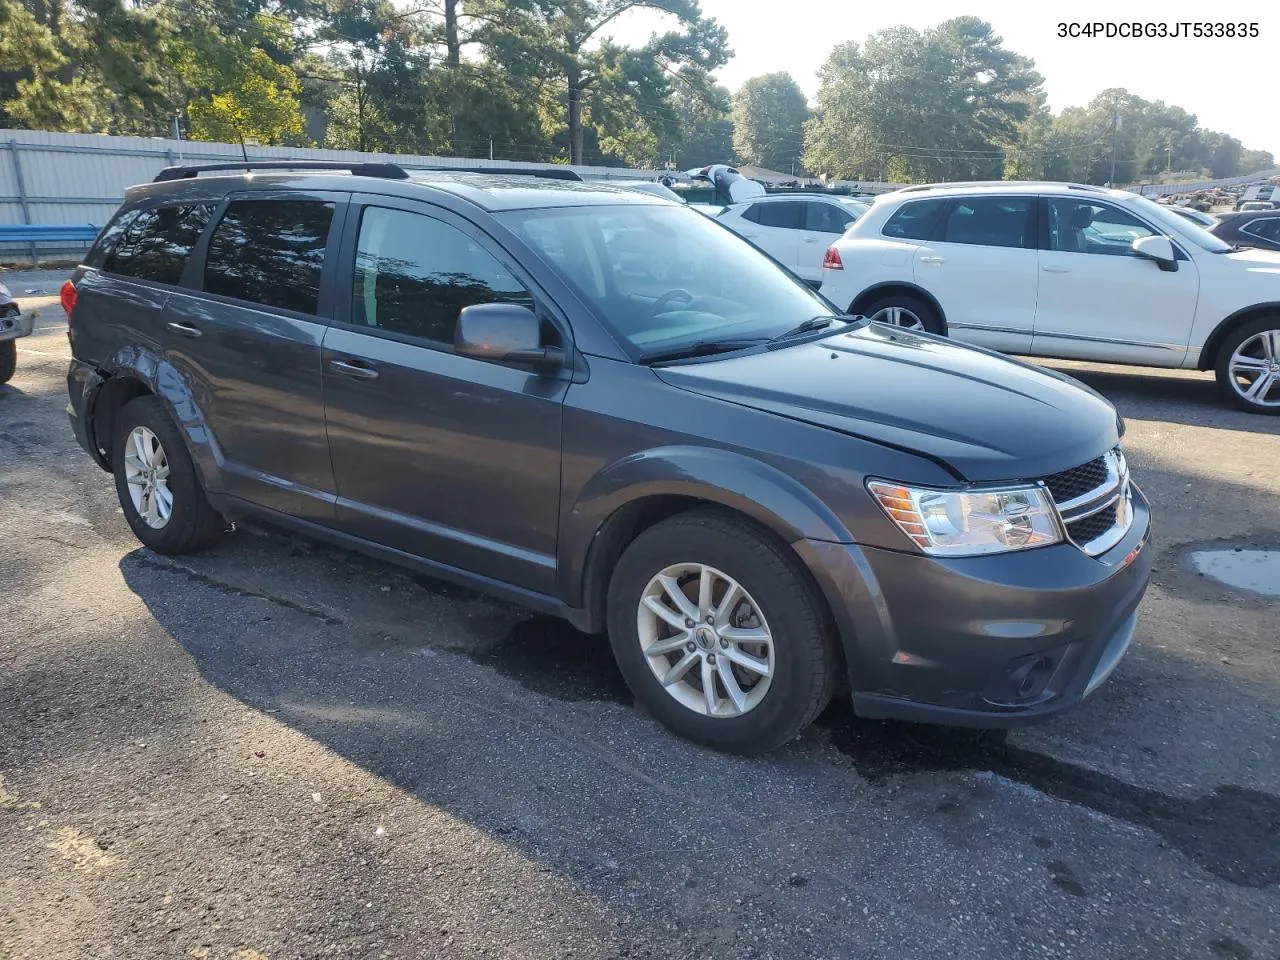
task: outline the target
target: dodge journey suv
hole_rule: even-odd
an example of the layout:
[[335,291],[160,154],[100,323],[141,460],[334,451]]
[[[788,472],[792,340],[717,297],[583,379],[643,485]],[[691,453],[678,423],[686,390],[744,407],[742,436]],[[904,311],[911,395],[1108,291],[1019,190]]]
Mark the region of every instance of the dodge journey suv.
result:
[[1128,475],[1115,409],[1069,378],[939,337],[847,316],[721,224],[657,197],[558,180],[312,163],[286,172],[173,167],[133,190],[61,293],[70,323],[69,415],[79,443],[114,479],[126,520],[146,547],[170,555],[211,545],[236,517],[254,517],[564,617],[586,632],[607,632],[621,672],[641,703],[671,729],[700,742],[735,751],[769,750],[801,732],[838,690],[862,716],[996,727],[1044,719],[1078,703],[1106,679],[1128,646],[1149,573],[1148,506]]

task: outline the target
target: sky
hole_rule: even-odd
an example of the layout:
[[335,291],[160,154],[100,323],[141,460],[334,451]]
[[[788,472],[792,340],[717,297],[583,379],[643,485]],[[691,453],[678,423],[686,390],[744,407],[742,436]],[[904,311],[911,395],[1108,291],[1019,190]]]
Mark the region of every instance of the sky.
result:
[[[731,92],[750,76],[777,71],[790,72],[812,102],[817,90],[816,72],[834,45],[851,40],[862,42],[871,33],[893,26],[928,27],[955,16],[969,14],[988,21],[1004,39],[1006,48],[1036,61],[1052,111],[1085,104],[1107,87],[1121,87],[1145,99],[1177,105],[1196,115],[1201,126],[1240,138],[1245,148],[1268,150],[1280,158],[1280,109],[1277,105],[1277,62],[1280,58],[1280,3],[1231,2],[1218,5],[1167,0],[1159,3],[1105,3],[1088,0],[1054,4],[973,0],[967,5],[926,0],[900,4],[851,0],[701,0],[702,11],[726,27],[735,56],[716,76]],[[1058,38],[1059,22],[1115,22],[1120,20],[1174,24],[1181,21],[1256,23],[1260,34],[1256,39]],[[619,42],[642,43],[654,29],[665,28],[658,14],[634,12],[621,17],[612,33]]]

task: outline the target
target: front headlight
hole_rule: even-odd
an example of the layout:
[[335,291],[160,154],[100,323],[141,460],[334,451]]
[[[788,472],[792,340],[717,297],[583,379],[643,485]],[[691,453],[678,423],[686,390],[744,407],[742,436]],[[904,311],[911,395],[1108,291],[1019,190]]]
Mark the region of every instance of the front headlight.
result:
[[866,485],[881,507],[901,530],[925,553],[937,556],[966,556],[1020,550],[1062,542],[1063,534],[1055,507],[1047,490],[1039,486],[1010,487],[953,491],[911,487],[884,481],[871,481]]

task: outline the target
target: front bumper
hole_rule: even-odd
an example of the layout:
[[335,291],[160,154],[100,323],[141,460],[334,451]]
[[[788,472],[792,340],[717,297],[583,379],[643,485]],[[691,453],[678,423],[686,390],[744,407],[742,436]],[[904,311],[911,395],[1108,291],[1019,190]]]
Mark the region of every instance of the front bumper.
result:
[[12,340],[30,335],[34,329],[35,312],[21,312],[15,315],[0,316],[0,341]]
[[1091,557],[1069,544],[985,557],[946,559],[845,544],[801,540],[796,546],[828,598],[844,641],[854,710],[859,716],[983,727],[1007,727],[1044,720],[1078,704],[1104,681],[1124,655],[1135,629],[1137,609],[1150,577],[1149,507],[1137,486],[1133,487],[1133,524],[1119,543],[1102,555]]

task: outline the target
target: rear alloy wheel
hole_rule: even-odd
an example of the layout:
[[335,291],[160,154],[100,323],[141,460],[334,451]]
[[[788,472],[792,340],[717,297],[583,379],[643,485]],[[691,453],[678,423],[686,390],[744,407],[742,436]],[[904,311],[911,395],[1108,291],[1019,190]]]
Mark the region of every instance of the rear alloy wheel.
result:
[[681,513],[643,532],[626,549],[612,574],[608,600],[608,635],[620,668],[635,697],[662,723],[686,738],[725,750],[749,754],[770,750],[793,738],[810,723],[831,698],[838,662],[833,631],[822,599],[794,555],[744,518],[710,508]]
[[1251,412],[1275,415],[1280,415],[1280,318],[1263,318],[1245,325],[1230,335],[1220,350],[1216,370],[1219,385],[1230,399],[1239,406]]
[[226,528],[225,520],[209,504],[180,431],[162,401],[153,395],[131,399],[116,416],[111,458],[118,497],[126,519],[136,536],[144,545],[160,554],[181,554],[195,551],[214,543]]
[[944,327],[936,311],[923,300],[903,294],[893,294],[873,301],[858,311],[873,321],[912,330],[937,334],[945,334]]

